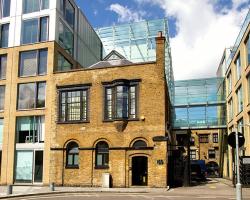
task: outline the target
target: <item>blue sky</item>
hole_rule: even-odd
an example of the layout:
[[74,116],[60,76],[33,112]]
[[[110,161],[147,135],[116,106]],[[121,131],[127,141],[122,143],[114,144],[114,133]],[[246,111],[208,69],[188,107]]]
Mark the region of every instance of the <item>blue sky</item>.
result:
[[169,21],[170,42],[171,47],[174,75],[176,80],[192,78],[210,77],[216,75],[216,71],[224,49],[233,45],[238,34],[241,26],[250,6],[250,0],[125,0],[76,0],[77,4],[81,8],[93,27],[100,27],[111,26],[114,24],[121,24],[136,21],[154,19],[167,17]]

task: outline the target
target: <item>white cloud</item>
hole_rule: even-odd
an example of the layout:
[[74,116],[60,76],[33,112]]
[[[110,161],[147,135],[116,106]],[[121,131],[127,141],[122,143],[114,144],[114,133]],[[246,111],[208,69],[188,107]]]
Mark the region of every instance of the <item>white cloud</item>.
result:
[[216,75],[216,71],[224,49],[225,48],[233,45],[239,32],[241,25],[248,10],[248,8],[242,9],[239,12],[239,7],[249,2],[246,0],[233,0],[233,5],[231,9],[224,8],[222,12],[216,12],[214,8],[216,1],[214,0],[156,0],[152,1],[148,0],[134,0],[138,3],[151,3],[159,6],[164,10],[167,17],[173,17],[176,19],[177,33],[175,37],[170,39],[171,45],[173,69],[174,71],[174,76],[176,80],[184,79],[212,77]]
[[118,22],[122,22],[120,23],[127,22],[132,22],[141,21],[143,16],[145,15],[145,12],[138,10],[140,11],[134,11],[125,6],[123,6],[117,3],[113,4],[111,4],[108,9],[109,10],[115,12],[118,16]]

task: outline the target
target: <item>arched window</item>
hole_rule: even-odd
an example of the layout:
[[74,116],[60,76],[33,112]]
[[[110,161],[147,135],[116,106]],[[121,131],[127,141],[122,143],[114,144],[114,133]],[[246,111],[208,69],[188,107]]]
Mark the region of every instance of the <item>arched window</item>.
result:
[[145,141],[141,140],[138,140],[134,142],[132,147],[136,149],[143,148],[143,147],[147,147],[147,145]]
[[67,151],[66,166],[69,167],[78,167],[79,165],[79,147],[77,143],[75,142],[70,142],[67,146]]
[[96,161],[95,163],[97,168],[108,168],[109,162],[109,147],[107,143],[103,141],[101,141],[97,143],[96,148]]

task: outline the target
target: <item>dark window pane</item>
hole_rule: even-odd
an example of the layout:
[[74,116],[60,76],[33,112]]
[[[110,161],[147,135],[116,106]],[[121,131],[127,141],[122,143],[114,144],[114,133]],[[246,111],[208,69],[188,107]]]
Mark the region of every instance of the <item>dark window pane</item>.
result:
[[1,46],[2,48],[7,47],[8,47],[9,32],[9,24],[3,24],[1,27]]
[[48,51],[47,49],[45,50],[40,50],[39,53],[39,62],[38,73],[39,75],[43,75],[47,73],[47,59]]
[[22,38],[22,44],[25,44],[38,42],[38,30],[39,32],[38,23],[38,19],[31,19],[33,20],[29,20],[23,21]]
[[96,166],[99,166],[104,167],[108,166],[109,162],[109,147],[107,143],[102,141],[98,143],[97,142],[96,149]]
[[67,26],[60,21],[59,24],[59,43],[69,54],[73,55],[74,39],[73,33],[70,30]]
[[5,95],[5,86],[0,86],[0,110],[4,110]]
[[67,0],[65,2],[65,19],[69,24],[73,29],[74,27],[74,15],[75,13],[73,5]]
[[40,30],[41,28],[40,33],[40,39],[41,43],[43,41],[47,41],[48,39],[48,17],[42,17],[40,20]]
[[138,140],[133,143],[133,147],[138,148],[143,147],[147,147],[147,145],[145,141],[141,140]]
[[38,83],[38,89],[37,102],[37,106],[35,107],[40,108],[45,107],[45,95],[46,87],[46,83],[42,82],[44,83]]
[[5,79],[6,77],[6,73],[7,59],[7,55],[1,55],[0,58],[0,79]]
[[79,154],[79,148],[78,144],[74,142],[70,142],[67,146],[67,166],[78,166]]
[[10,15],[10,6],[11,0],[3,0],[3,17],[9,17]]
[[37,51],[29,51],[27,52],[21,52],[20,57],[20,76],[33,76],[37,74]]
[[20,84],[19,86],[18,103],[18,109],[30,109],[35,108],[36,98],[36,84],[34,83],[30,83],[26,84]]
[[70,70],[74,67],[73,66],[62,54],[58,53],[58,70],[61,71],[65,71]]
[[24,14],[28,13],[35,12],[40,10],[40,0],[23,0],[23,13],[26,13]]
[[117,86],[116,91],[116,117],[119,118],[127,118],[128,116],[128,87],[124,86]]

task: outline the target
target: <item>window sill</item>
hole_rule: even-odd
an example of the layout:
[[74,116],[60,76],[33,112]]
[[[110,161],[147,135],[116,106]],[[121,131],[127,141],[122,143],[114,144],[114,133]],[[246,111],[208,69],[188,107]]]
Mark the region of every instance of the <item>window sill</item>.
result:
[[[19,75],[18,78],[23,79],[28,78],[39,77],[43,77],[47,75],[47,73],[45,74],[43,74],[39,75],[41,74],[31,75],[23,76]],[[39,82],[40,82],[40,81],[39,80]]]
[[36,108],[22,109],[17,109],[17,111],[30,111],[41,110],[45,110],[47,108],[44,107],[42,108]]
[[86,123],[90,123],[90,121],[88,120],[86,121],[67,121],[63,122],[59,121],[55,122],[58,124],[77,124]]
[[79,169],[79,166],[65,166],[65,169]]
[[95,169],[109,169],[109,166],[95,166]]
[[106,122],[104,123],[109,122],[123,121],[141,121],[139,120],[141,119],[137,118],[132,119],[126,118],[122,119],[118,119],[106,120],[104,118],[103,122]]

